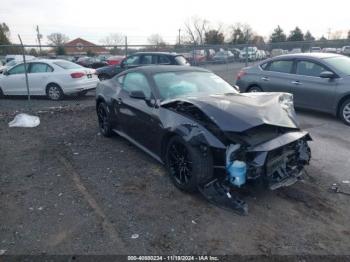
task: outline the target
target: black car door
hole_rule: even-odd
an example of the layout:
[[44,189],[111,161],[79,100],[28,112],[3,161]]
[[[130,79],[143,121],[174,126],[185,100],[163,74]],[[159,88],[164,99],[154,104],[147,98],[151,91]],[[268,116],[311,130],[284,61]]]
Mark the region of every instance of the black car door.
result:
[[[118,113],[121,129],[127,136],[149,150],[154,152],[155,143],[153,135],[159,132],[159,121],[157,115],[157,109],[152,102],[154,100],[150,84],[146,76],[140,72],[131,72],[124,75],[121,87],[121,90],[118,95],[119,112]],[[145,94],[145,99],[141,99],[132,97],[130,95],[132,91],[141,91]]]

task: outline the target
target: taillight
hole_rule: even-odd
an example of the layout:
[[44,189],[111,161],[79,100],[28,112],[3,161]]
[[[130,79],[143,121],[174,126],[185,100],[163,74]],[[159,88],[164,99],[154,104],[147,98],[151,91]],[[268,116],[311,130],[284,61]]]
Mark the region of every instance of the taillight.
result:
[[76,73],[71,73],[71,77],[74,78],[81,78],[81,77],[85,76],[85,73],[81,72],[74,72]]
[[240,80],[245,74],[246,76],[246,72],[244,70],[240,70],[238,74],[237,75],[236,80]]

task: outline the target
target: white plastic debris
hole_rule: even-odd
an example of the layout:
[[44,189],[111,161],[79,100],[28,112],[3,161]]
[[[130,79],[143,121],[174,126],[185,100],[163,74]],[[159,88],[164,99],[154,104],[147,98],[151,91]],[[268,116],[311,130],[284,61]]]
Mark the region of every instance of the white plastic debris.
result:
[[7,250],[3,249],[0,249],[0,255],[4,255],[5,254]]
[[135,239],[139,238],[139,234],[132,234],[131,238],[134,239]]
[[197,222],[193,220],[192,219],[192,224],[197,224]]
[[35,127],[39,125],[40,123],[40,118],[36,116],[32,116],[24,113],[19,113],[21,114],[16,115],[14,119],[10,122],[9,123],[9,127]]

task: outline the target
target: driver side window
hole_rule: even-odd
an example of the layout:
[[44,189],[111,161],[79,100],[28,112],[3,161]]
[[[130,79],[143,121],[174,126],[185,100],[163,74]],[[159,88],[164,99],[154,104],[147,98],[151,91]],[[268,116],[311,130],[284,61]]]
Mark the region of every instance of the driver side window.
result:
[[145,95],[146,98],[151,98],[151,89],[148,82],[147,78],[142,73],[132,72],[133,73],[128,73],[125,77],[124,76],[122,89],[130,93],[132,91],[142,91]]
[[[18,65],[9,70],[8,73],[10,75],[19,74],[23,74],[25,73],[25,69],[24,64],[19,64],[21,65]],[[27,70],[28,68],[28,63],[27,65]]]

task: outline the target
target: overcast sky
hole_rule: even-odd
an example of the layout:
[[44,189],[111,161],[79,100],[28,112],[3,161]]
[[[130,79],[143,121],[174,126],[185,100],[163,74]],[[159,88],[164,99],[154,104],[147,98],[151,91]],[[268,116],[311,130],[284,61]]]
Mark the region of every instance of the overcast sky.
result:
[[214,28],[219,23],[227,26],[239,22],[249,24],[257,34],[268,36],[278,24],[288,33],[297,25],[304,31],[309,30],[314,36],[319,37],[323,35],[328,36],[328,30],[334,31],[341,30],[346,31],[350,29],[350,0],[334,0],[325,2],[313,0],[268,0],[264,1],[258,0],[241,1],[225,0],[206,1],[194,0],[175,0],[170,1],[162,0],[133,1],[129,0],[100,0],[96,1],[74,0],[3,0],[0,6],[0,21],[8,24],[11,31],[12,41],[17,42],[17,34],[21,34],[22,38],[26,44],[36,44],[35,33],[35,26],[39,25],[41,33],[45,36],[53,32],[60,32],[68,35],[70,39],[81,37],[96,43],[102,38],[110,33],[118,32],[128,36],[129,43],[134,44],[146,43],[148,35],[156,33],[161,34],[166,42],[174,43],[178,34],[178,29],[183,27],[184,21],[193,16],[202,17],[212,22]]

